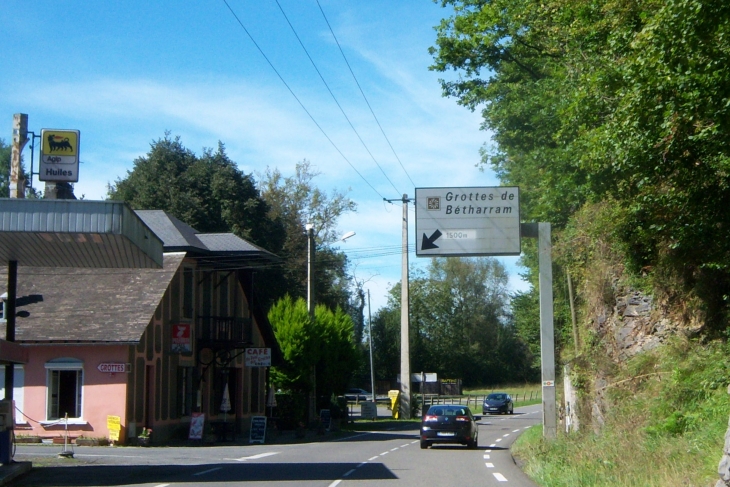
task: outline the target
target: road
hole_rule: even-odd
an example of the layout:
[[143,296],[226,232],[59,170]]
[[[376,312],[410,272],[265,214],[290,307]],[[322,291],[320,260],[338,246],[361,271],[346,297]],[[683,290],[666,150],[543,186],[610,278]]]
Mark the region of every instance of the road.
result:
[[15,457],[16,461],[31,460],[36,465],[42,465],[14,482],[13,486],[125,486],[168,487],[245,485],[250,487],[269,486],[274,482],[279,486],[345,487],[354,486],[444,486],[463,485],[536,487],[513,463],[509,447],[522,431],[541,422],[541,409],[539,405],[515,409],[515,415],[484,416],[480,422],[478,450],[469,450],[462,446],[436,445],[427,450],[419,449],[418,428],[397,431],[357,433],[337,440],[309,443],[235,446],[156,448],[122,447],[76,447],[74,459],[55,460],[59,447],[18,445]]

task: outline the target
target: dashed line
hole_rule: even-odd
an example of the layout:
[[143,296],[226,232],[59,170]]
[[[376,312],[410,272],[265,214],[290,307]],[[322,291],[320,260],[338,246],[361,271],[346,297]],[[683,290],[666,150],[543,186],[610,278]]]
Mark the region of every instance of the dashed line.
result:
[[496,447],[496,444],[494,443],[492,444],[490,444],[489,447],[491,448]]
[[387,451],[382,453],[381,452],[380,456],[384,456],[388,454],[389,452]]
[[251,460],[263,458],[274,455],[278,454],[280,452],[265,452],[267,453],[263,453],[246,457],[242,457],[234,460],[241,462],[248,460]]
[[485,464],[487,468],[494,468],[494,464],[492,463],[490,463],[486,462]]
[[402,448],[409,446],[408,442],[407,444],[401,445],[401,449]]
[[498,438],[500,439],[495,440],[495,442],[501,442],[502,440],[502,438]]
[[518,433],[520,430],[521,429],[517,429],[512,431],[514,433]]
[[341,481],[341,479],[337,479],[339,480],[336,480],[330,484],[329,485],[328,487],[336,487]]
[[378,456],[374,456],[370,458],[369,457],[368,461],[372,461],[378,458]]
[[222,469],[222,467],[215,467],[217,468],[212,468],[204,471],[193,474],[194,476],[198,476],[213,472]]
[[495,472],[493,474],[496,479],[501,482],[507,482],[507,480],[502,474]]
[[359,464],[356,468],[360,468],[368,463],[369,462],[363,462]]
[[160,484],[156,486],[154,487],[167,487],[171,484]]
[[489,454],[485,454],[484,453],[483,458],[486,460],[490,459],[490,455]]
[[392,451],[390,452],[398,450],[399,448],[400,447],[397,447],[393,448],[389,451]]
[[344,474],[343,474],[342,478],[347,477],[356,471],[355,470],[355,469],[352,469],[350,470]]
[[415,440],[410,443],[413,444],[420,442],[419,441],[419,440]]
[[506,434],[504,434],[503,437],[505,438],[511,435],[508,433]]

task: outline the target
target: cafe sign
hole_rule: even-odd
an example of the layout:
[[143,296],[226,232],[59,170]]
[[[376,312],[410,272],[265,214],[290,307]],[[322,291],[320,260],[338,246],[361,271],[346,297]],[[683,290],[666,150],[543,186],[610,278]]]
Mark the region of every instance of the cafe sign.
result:
[[247,348],[245,351],[245,366],[250,367],[267,367],[271,366],[271,348]]

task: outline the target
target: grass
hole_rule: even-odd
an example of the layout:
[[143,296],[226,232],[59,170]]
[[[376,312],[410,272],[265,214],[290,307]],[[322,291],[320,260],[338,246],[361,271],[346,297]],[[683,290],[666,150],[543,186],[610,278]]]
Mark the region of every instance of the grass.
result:
[[520,437],[513,447],[513,454],[521,461],[524,471],[539,485],[548,487],[597,486],[657,487],[674,486],[713,486],[718,479],[717,468],[721,455],[730,412],[730,399],[726,390],[730,377],[730,348],[722,342],[701,344],[678,340],[662,349],[634,359],[621,367],[620,373],[609,381],[617,386],[606,389],[609,406],[604,428],[595,434],[587,416],[582,421],[582,431],[568,435],[560,430],[555,440],[543,440],[541,427],[533,427]]

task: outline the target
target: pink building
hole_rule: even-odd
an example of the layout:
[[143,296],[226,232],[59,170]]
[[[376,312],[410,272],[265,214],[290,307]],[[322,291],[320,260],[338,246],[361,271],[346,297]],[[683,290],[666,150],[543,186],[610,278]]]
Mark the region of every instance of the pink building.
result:
[[[278,261],[276,256],[231,234],[203,234],[162,211],[136,211],[137,215],[163,243],[163,268],[54,267],[18,266],[16,341],[28,350],[28,362],[15,365],[13,394],[17,410],[15,436],[60,437],[68,430],[68,437],[109,438],[108,417],[118,417],[122,428],[120,442],[135,438],[144,427],[153,429],[152,443],[163,443],[172,438],[185,439],[194,413],[204,413],[206,422],[231,431],[245,432],[251,416],[265,413],[266,367],[246,367],[243,354],[247,348],[269,348],[275,365],[282,357],[265,313],[253,302],[254,269]],[[223,413],[221,406],[226,385],[230,399],[230,410]],[[4,374],[0,370],[0,386],[4,386]]]

